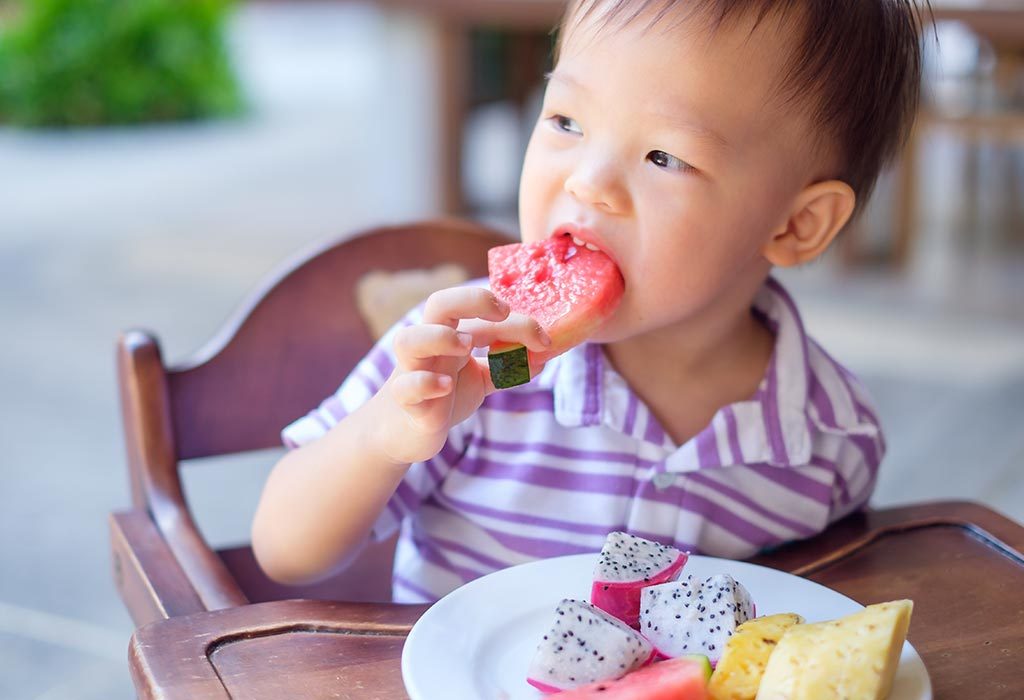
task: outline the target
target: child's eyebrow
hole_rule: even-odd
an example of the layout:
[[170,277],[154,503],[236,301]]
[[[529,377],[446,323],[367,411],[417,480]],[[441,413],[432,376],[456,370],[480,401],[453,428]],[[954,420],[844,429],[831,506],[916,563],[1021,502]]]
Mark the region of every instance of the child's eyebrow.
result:
[[[690,121],[675,113],[660,111],[652,111],[650,114],[666,124],[671,128],[689,132],[697,138],[706,142],[710,145],[719,149],[729,149],[731,145],[728,140],[718,132],[704,125]],[[562,83],[576,90],[586,93],[590,93],[589,88],[570,75],[557,71],[546,72],[544,77],[547,82],[553,81]]]
[[563,72],[553,71],[544,73],[544,78],[546,82],[550,82],[553,80],[557,82],[561,82],[569,86],[584,92],[589,92],[588,88],[573,77]]
[[727,139],[715,130],[697,123],[692,122],[680,117],[680,115],[676,114],[660,112],[653,112],[652,114],[671,127],[679,130],[691,132],[697,138],[707,142],[714,147],[721,149],[728,149],[732,146]]

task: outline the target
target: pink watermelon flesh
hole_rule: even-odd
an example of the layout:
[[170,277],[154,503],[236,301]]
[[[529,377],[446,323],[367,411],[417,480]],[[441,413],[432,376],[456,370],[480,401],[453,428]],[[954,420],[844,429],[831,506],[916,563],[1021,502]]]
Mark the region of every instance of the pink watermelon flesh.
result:
[[593,683],[551,696],[560,700],[583,700],[591,698],[605,700],[707,700],[707,680],[705,663],[692,659],[680,658],[655,663],[617,680]]
[[492,292],[507,303],[513,311],[534,318],[552,338],[552,344],[549,350],[532,358],[521,345],[500,342],[492,345],[489,355],[492,377],[497,388],[504,388],[529,381],[529,365],[541,363],[583,342],[609,318],[622,299],[624,284],[620,270],[607,254],[576,245],[570,235],[561,235],[530,244],[512,244],[491,249],[488,255],[489,280]]

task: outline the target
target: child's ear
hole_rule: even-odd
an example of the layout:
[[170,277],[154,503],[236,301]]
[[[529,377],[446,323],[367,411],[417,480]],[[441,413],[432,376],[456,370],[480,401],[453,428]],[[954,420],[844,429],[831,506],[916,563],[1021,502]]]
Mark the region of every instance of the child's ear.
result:
[[852,215],[856,202],[856,196],[850,185],[838,180],[831,180],[807,186],[795,199],[787,219],[772,235],[761,251],[763,256],[774,265],[784,267],[796,266],[813,260],[825,250]]

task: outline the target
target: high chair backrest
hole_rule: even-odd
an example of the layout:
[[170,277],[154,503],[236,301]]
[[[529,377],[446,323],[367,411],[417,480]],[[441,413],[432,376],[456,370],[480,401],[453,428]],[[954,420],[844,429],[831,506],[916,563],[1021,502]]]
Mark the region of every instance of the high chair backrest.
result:
[[[169,595],[180,596],[181,604],[150,600],[147,605],[164,616],[197,608],[216,609],[281,597],[314,597],[356,600],[389,600],[389,574],[393,545],[371,549],[346,577],[311,587],[284,587],[271,583],[256,566],[248,546],[216,553],[206,544],[189,511],[179,476],[180,461],[280,446],[280,431],[285,425],[308,412],[337,387],[375,340],[375,333],[432,290],[465,278],[486,277],[486,250],[511,241],[507,235],[469,222],[443,220],[412,225],[381,228],[331,241],[297,257],[259,287],[213,339],[191,359],[175,367],[164,366],[157,338],[143,331],[127,331],[118,342],[118,375],[134,511],[147,514],[182,575],[175,572]],[[386,276],[410,268],[435,272],[396,278]],[[404,301],[396,299],[411,286],[427,286]],[[119,534],[115,536],[115,576],[125,564],[117,559]],[[154,584],[144,577],[141,586],[152,599]],[[374,298],[392,308],[374,314]],[[132,565],[138,566],[139,552],[127,551]],[[136,621],[153,615],[133,612]]]

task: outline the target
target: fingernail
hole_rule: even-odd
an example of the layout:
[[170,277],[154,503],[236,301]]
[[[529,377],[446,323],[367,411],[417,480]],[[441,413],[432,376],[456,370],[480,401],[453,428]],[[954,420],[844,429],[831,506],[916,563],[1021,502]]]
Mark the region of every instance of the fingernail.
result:
[[471,348],[473,341],[472,335],[462,332],[458,332],[457,335],[459,344],[465,348]]
[[549,347],[552,343],[552,340],[548,334],[541,328],[540,335],[539,333],[542,344]]
[[510,310],[509,304],[500,299],[496,298],[497,305],[497,309],[502,313],[508,313]]
[[452,378],[447,375],[442,375],[438,380],[439,386],[443,389],[449,389],[452,383]]

